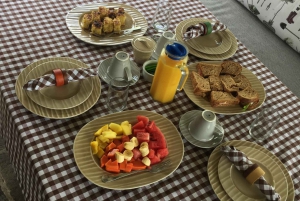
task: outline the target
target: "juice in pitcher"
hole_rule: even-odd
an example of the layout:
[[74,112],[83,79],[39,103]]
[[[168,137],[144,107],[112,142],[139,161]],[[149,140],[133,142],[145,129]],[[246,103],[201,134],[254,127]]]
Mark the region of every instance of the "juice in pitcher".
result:
[[160,58],[159,56],[158,62],[154,76],[150,91],[150,94],[154,100],[158,101],[162,103],[167,103],[172,101],[175,95],[176,91],[182,89],[188,76],[189,71],[186,65],[188,57],[188,50],[186,46],[179,42],[175,41],[171,44],[167,44],[161,53]]

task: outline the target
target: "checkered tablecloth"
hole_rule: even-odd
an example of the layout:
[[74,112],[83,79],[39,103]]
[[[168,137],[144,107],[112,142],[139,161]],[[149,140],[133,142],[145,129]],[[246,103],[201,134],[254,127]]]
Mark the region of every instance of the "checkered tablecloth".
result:
[[[102,81],[102,93],[97,103],[85,113],[70,119],[57,120],[44,118],[36,115],[24,108],[17,98],[15,91],[15,83],[19,74],[25,67],[33,62],[46,57],[70,57],[81,61],[96,69],[100,62],[121,50],[128,52],[133,59],[132,45],[128,44],[107,47],[91,45],[81,41],[74,37],[66,27],[65,18],[68,11],[75,7],[92,2],[87,0],[75,1],[17,1],[1,0],[0,9],[0,59],[0,85],[1,89],[0,102],[0,136],[5,139],[7,148],[20,185],[26,200],[117,200],[218,200],[210,184],[207,173],[207,165],[208,159],[213,149],[203,149],[193,146],[183,138],[185,150],[184,157],[181,164],[175,172],[163,180],[147,186],[132,190],[119,191],[106,189],[96,186],[85,178],[78,169],[75,162],[72,149],[74,139],[77,133],[85,124],[98,117],[109,114],[105,104],[107,93],[108,85]],[[295,191],[295,200],[300,200],[300,162],[300,110],[300,100],[238,40],[238,51],[231,59],[241,63],[245,67],[251,70],[262,82],[266,91],[266,100],[263,106],[275,106],[282,116],[281,122],[271,137],[259,144],[264,146],[278,157],[286,167],[294,183]],[[161,104],[152,100],[148,93],[150,85],[142,77],[129,91],[128,110],[136,109],[154,111],[171,120],[178,129],[179,118],[187,111],[199,109],[193,102],[189,100],[184,91],[178,92],[173,102],[168,104]],[[225,131],[224,141],[235,140],[244,140],[253,141],[248,132],[248,127],[258,113],[254,111],[246,114],[225,116],[218,115],[219,121],[223,124]],[[208,11],[200,1],[190,0],[188,1],[176,1],[171,22],[170,30],[174,30],[177,24],[182,20],[194,17],[200,17],[214,19],[214,15]],[[119,1],[132,6],[139,10],[150,23],[158,1],[139,1]],[[189,63],[200,61],[200,59],[190,55]],[[145,35],[150,35],[154,33],[153,29],[149,28]]]

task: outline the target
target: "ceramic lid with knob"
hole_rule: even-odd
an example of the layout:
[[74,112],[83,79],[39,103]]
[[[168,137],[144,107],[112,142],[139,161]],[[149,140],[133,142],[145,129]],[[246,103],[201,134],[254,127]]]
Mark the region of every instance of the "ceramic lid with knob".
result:
[[132,40],[132,46],[140,51],[148,52],[152,52],[154,49],[156,45],[155,41],[152,38],[144,36],[140,36],[142,37],[137,37]]

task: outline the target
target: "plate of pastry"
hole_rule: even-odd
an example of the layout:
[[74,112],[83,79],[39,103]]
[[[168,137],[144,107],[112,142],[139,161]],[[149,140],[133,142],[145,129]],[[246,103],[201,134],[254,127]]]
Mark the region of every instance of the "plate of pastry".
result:
[[128,43],[135,37],[144,35],[148,27],[148,23],[144,17],[139,11],[132,7],[124,4],[118,3],[106,3],[101,3],[83,5],[79,6],[70,10],[66,16],[66,24],[71,33],[76,37],[81,40],[90,44],[105,46],[117,45],[121,44]]
[[188,66],[190,73],[190,75],[185,84],[184,90],[187,95],[195,104],[204,109],[212,111],[215,113],[229,115],[246,113],[255,110],[261,106],[265,100],[266,96],[264,88],[259,79],[249,70],[243,67],[237,62],[227,60],[229,61],[204,61],[192,64]]

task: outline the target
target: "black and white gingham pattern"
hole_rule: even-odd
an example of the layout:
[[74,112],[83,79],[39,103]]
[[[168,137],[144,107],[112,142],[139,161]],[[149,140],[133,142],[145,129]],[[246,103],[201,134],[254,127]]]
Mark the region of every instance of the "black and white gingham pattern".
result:
[[[239,150],[232,146],[222,146],[220,149],[225,155],[235,166],[238,170],[242,172],[246,171],[253,166],[253,164],[243,152]],[[271,185],[268,184],[268,183],[262,175],[258,180],[254,183],[262,193],[266,196],[267,200],[272,201],[278,201],[280,200],[280,196]]]
[[[16,80],[21,71],[29,64],[40,59],[50,57],[70,57],[81,61],[96,70],[101,61],[111,57],[118,51],[128,52],[133,60],[133,51],[131,43],[113,46],[97,46],[84,43],[72,35],[66,27],[65,18],[68,11],[77,6],[92,3],[88,0],[74,1],[45,0],[41,1],[27,0],[16,0],[14,1],[1,1],[0,8],[0,36],[1,40],[0,57],[0,136],[4,138],[9,152],[11,161],[26,200],[34,201],[49,200],[194,200],[219,200],[211,187],[207,172],[207,161],[213,149],[203,149],[193,146],[182,137],[185,149],[183,161],[174,173],[161,181],[140,188],[124,191],[112,190],[99,187],[89,181],[82,175],[75,162],[72,149],[74,139],[77,133],[85,124],[98,117],[109,114],[106,104],[108,85],[102,80],[101,95],[95,106],[81,115],[68,119],[56,120],[40,117],[26,110],[17,97],[15,91]],[[259,143],[276,155],[283,163],[291,176],[295,190],[294,200],[300,200],[300,180],[299,176],[300,134],[300,109],[300,101],[268,68],[238,40],[238,49],[235,55],[229,59],[240,63],[254,73],[265,87],[266,97],[263,107],[273,106],[277,108],[282,118],[277,128],[268,139]],[[141,75],[137,83],[129,88],[128,110],[149,110],[162,115],[172,122],[179,129],[178,124],[181,116],[188,111],[201,109],[190,100],[183,91],[177,92],[173,102],[166,104],[161,104],[152,100],[149,94],[151,84],[145,81]],[[224,141],[237,140],[244,140],[253,141],[248,132],[248,127],[254,119],[259,111],[254,111],[246,114],[234,115],[217,115],[225,130]],[[175,0],[170,26],[170,30],[174,32],[176,25],[186,19],[198,17],[217,20],[200,1],[196,0],[183,1]],[[148,22],[149,27],[145,35],[150,36],[156,32],[150,24],[158,1],[138,0],[127,1],[121,0],[111,0],[126,4],[134,7],[144,15]],[[189,54],[189,64],[202,60]]]
[[[206,29],[205,27],[206,25],[202,23],[198,23],[200,24],[189,26],[183,34],[183,38],[184,40],[188,40],[194,38],[204,35],[206,33],[204,33]],[[219,31],[223,31],[227,29],[227,26],[222,23],[219,21],[213,21],[215,22],[211,22],[212,28],[212,33]]]
[[79,69],[72,69],[64,70],[64,71],[66,74],[68,82],[76,81],[88,78],[89,77],[95,76],[97,75],[97,71],[94,69],[90,69],[83,68]]
[[53,74],[47,74],[38,78],[30,80],[25,84],[24,83],[23,89],[28,90],[26,91],[31,91],[43,89],[45,87],[54,86],[56,83],[55,75]]
[[[43,88],[56,85],[56,81],[55,76],[54,74],[47,74],[38,78],[30,80],[25,84],[24,83],[23,89],[30,91],[39,90],[43,89]],[[98,75],[94,69],[81,68],[79,69],[62,69],[62,70],[67,78],[67,82],[70,82],[77,81]]]

